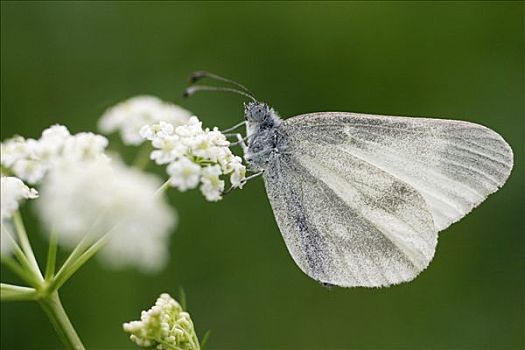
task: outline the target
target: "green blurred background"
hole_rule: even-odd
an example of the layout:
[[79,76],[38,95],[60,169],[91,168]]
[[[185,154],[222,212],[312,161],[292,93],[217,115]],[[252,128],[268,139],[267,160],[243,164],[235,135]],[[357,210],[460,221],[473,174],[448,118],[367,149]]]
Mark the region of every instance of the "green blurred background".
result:
[[[134,349],[121,328],[122,321],[134,319],[164,290],[175,295],[181,285],[187,293],[190,312],[200,335],[212,329],[209,349],[525,349],[525,227],[524,222],[525,50],[524,3],[332,2],[242,3],[238,2],[176,3],[161,2],[103,3],[46,2],[32,3],[1,2],[1,139],[17,134],[34,137],[52,123],[64,123],[74,132],[95,129],[96,121],[106,107],[135,94],[153,94],[182,105],[197,114],[207,125],[230,126],[242,119],[241,98],[231,95],[202,94],[186,101],[180,97],[190,71],[205,69],[239,80],[286,117],[306,112],[336,110],[381,114],[448,117],[485,124],[503,135],[515,151],[515,168],[507,184],[472,213],[442,233],[435,258],[428,269],[412,282],[386,289],[325,289],[302,273],[290,258],[272,215],[262,182],[257,180],[218,203],[206,203],[197,191],[182,194],[171,191],[170,200],[180,213],[180,225],[171,240],[171,264],[159,275],[147,276],[132,270],[112,272],[93,260],[62,289],[63,302],[88,349]],[[61,348],[52,328],[35,303],[9,303],[1,306],[1,349]],[[40,257],[44,257],[45,241],[32,220],[29,228]],[[2,280],[15,280],[2,269]]]

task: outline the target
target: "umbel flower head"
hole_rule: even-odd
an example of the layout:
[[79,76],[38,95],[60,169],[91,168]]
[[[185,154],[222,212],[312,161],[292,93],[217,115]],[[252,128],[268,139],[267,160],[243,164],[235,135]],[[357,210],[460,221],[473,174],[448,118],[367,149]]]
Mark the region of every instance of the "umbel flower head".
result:
[[38,184],[41,197],[36,203],[37,212],[48,230],[57,233],[58,243],[67,248],[73,248],[83,239],[87,242],[97,239],[109,231],[109,237],[99,256],[113,267],[135,266],[145,272],[156,271],[166,264],[168,256],[168,240],[176,221],[176,213],[167,204],[164,197],[153,195],[162,183],[155,175],[148,175],[127,166],[117,159],[111,160],[105,152],[108,140],[103,136],[87,132],[83,132],[72,135],[65,126],[56,125],[44,130],[38,140],[17,136],[1,143],[1,169],[18,177],[2,177],[2,248],[8,246],[4,222],[16,211],[21,200],[36,197],[36,191],[28,188],[19,178],[33,184]]
[[182,309],[181,305],[168,294],[164,293],[160,295],[153,307],[146,311],[142,311],[140,321],[133,321],[123,324],[123,331],[131,334],[130,339],[140,347],[151,348],[162,350],[199,350],[200,346],[194,328],[190,315]]
[[15,175],[30,184],[37,184],[43,179],[47,172],[59,163],[96,160],[101,157],[105,157],[104,151],[108,144],[107,139],[103,136],[94,134],[90,132],[83,132],[72,135],[66,127],[61,125],[53,125],[43,131],[41,136],[38,140],[30,138],[26,139],[20,136],[16,136],[1,143],[1,156],[0,158],[2,167]]
[[138,133],[144,125],[162,122],[173,127],[186,123],[191,114],[190,112],[176,105],[163,101],[156,97],[144,95],[133,97],[110,108],[103,114],[99,121],[98,126],[99,130],[106,134],[115,132],[119,132],[124,144],[129,145],[138,145],[144,142],[144,138]]
[[168,124],[160,122],[143,126],[140,131],[143,138],[151,141],[154,150],[150,153],[150,158],[160,165],[167,164],[167,172],[170,176],[170,184],[181,191],[195,188],[200,185],[200,190],[208,201],[217,201],[221,199],[225,188],[225,182],[222,176],[229,176],[229,180],[232,187],[243,188],[247,168],[242,163],[242,159],[232,153],[229,147],[230,143],[226,138],[217,128],[209,129],[203,129],[202,124],[197,117],[192,116],[186,124],[173,128]]

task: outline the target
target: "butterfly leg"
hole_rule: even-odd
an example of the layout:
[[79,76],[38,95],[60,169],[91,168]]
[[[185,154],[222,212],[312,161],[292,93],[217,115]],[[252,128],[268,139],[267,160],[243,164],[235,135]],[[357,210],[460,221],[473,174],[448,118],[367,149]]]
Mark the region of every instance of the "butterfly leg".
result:
[[[264,173],[264,170],[261,170],[245,178],[241,183],[240,187],[241,187],[248,182],[246,181],[248,181],[261,175]],[[222,193],[223,196],[227,194],[237,187],[231,186],[227,189],[227,190]]]
[[261,170],[257,172],[253,174],[252,174],[244,179],[242,182],[243,185],[248,181],[261,175],[264,173],[264,170]]
[[243,151],[245,155],[248,151],[248,147],[246,143],[249,137],[248,136],[244,137],[239,133],[238,133],[234,136],[236,136],[238,141],[231,143],[230,146],[240,145],[243,150]]

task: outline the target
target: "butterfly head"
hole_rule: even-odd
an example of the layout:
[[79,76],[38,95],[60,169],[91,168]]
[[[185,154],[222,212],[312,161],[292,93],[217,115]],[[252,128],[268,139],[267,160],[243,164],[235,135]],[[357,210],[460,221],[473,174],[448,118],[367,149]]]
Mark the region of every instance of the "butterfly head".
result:
[[244,105],[244,115],[247,122],[252,123],[260,123],[267,119],[271,117],[272,111],[271,107],[265,103],[261,102],[249,102]]

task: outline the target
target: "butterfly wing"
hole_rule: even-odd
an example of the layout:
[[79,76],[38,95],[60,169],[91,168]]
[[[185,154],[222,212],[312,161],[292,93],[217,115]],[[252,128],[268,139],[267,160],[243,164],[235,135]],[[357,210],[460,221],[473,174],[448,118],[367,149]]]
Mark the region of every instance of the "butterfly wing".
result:
[[301,153],[284,153],[272,160],[264,174],[266,189],[277,221],[289,251],[295,261],[306,274],[320,282],[347,287],[362,286],[373,287],[384,286],[410,280],[426,267],[433,257],[437,240],[437,233],[430,213],[423,198],[415,189],[383,171],[348,153],[335,149],[327,150],[326,146],[305,141],[301,145],[307,148]]
[[512,151],[495,131],[470,123],[428,119],[372,116],[348,113],[320,113],[291,118],[285,121],[280,129],[280,156],[270,158],[264,177],[267,193],[290,254],[302,270],[311,277],[321,282],[345,287],[362,286],[370,287],[385,286],[411,280],[428,265],[433,256],[437,242],[437,232],[463,216],[505,181],[512,166]]
[[286,129],[292,143],[298,145],[298,153],[305,140],[349,153],[409,184],[423,196],[431,212],[437,229],[441,231],[464,216],[504,184],[510,173],[513,165],[513,154],[510,147],[499,134],[481,125],[462,121],[422,118],[394,117],[334,112],[336,113],[317,113],[299,116],[286,120]]

